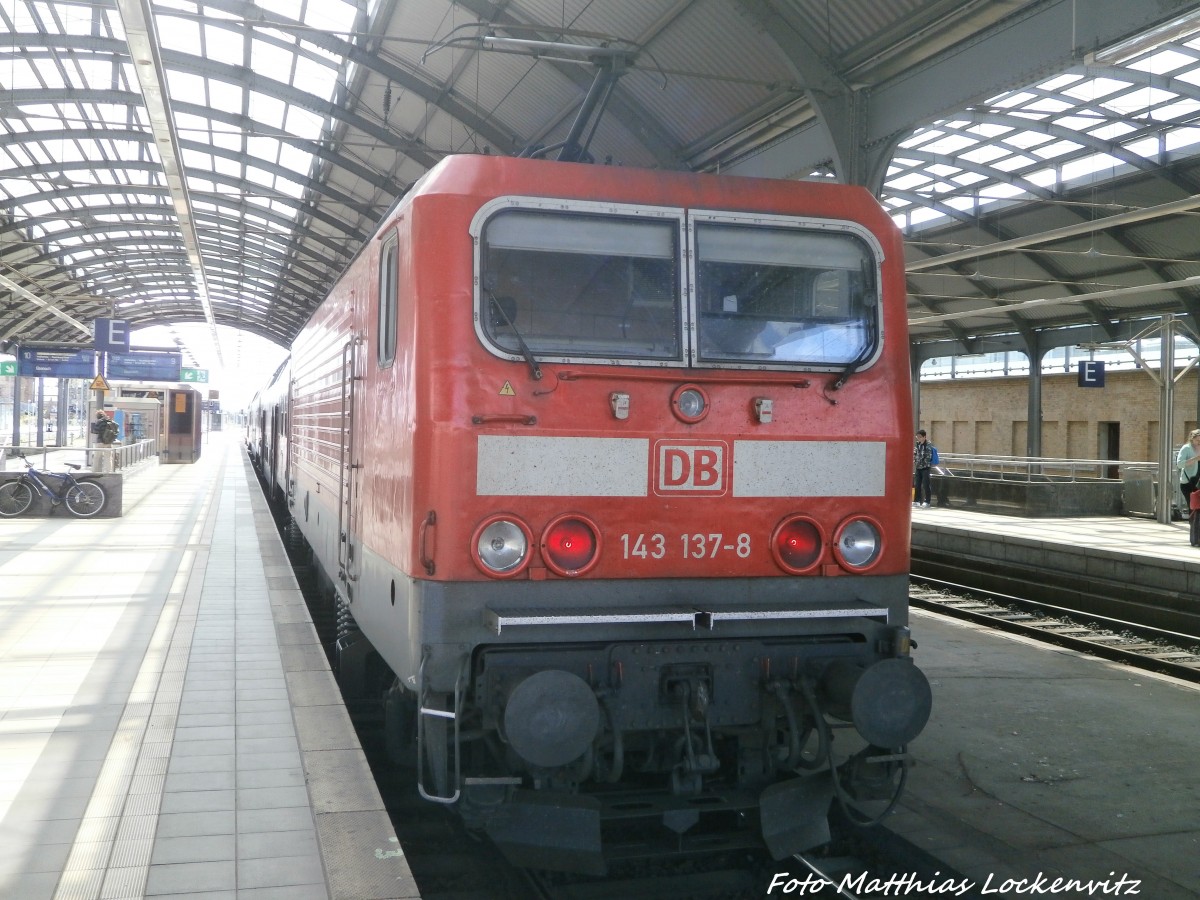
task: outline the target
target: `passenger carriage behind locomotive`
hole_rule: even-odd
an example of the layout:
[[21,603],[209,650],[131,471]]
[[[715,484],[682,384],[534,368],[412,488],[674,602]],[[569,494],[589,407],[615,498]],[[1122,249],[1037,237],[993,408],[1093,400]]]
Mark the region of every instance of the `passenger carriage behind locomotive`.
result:
[[929,715],[929,685],[911,661],[907,622],[911,418],[901,243],[891,222],[867,191],[838,185],[729,178],[483,156],[459,156],[437,165],[404,197],[299,335],[291,356],[289,500],[292,514],[348,613],[338,642],[343,682],[372,682],[371,647],[395,676],[386,704],[396,744],[415,732],[419,788],[428,799],[455,804],[519,863],[600,872],[609,855],[764,843],[778,857],[827,840],[826,814],[834,797],[849,805],[892,796],[903,779],[904,749]]

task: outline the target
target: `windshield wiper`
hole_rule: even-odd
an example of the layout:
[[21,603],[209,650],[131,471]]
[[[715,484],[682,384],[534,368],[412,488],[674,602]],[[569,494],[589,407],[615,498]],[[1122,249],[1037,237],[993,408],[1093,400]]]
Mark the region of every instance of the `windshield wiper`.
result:
[[543,373],[538,362],[504,306],[491,290],[487,290],[491,310],[499,314],[506,326],[511,330],[517,341],[522,355],[529,366],[533,380],[537,381],[543,379]]
[[876,338],[877,306],[878,297],[875,287],[874,269],[865,258],[860,263],[860,307],[868,313],[864,317],[864,345],[862,350],[843,370],[830,386],[828,390],[835,391],[840,390],[851,376],[872,355]]

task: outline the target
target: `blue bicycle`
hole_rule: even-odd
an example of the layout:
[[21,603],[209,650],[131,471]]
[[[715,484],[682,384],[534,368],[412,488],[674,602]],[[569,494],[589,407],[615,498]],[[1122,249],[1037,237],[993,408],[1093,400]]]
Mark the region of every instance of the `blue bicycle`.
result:
[[[83,518],[94,517],[104,508],[107,498],[103,487],[93,480],[77,479],[71,472],[59,473],[36,469],[22,453],[13,454],[25,463],[27,470],[16,479],[7,481],[0,485],[0,517],[13,517],[25,513],[33,504],[35,491],[45,496],[53,507],[63,503],[73,515]],[[69,468],[79,470],[81,465],[67,463]]]

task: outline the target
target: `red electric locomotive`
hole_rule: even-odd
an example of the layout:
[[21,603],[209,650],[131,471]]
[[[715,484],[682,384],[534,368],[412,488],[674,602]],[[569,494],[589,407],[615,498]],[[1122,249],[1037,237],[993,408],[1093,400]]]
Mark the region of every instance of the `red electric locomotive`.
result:
[[292,349],[285,408],[258,416],[258,428],[289,440],[257,455],[276,458],[291,514],[343,607],[342,676],[361,681],[371,647],[395,676],[385,699],[394,738],[414,741],[419,789],[430,800],[455,804],[521,864],[603,873],[607,855],[764,844],[777,858],[828,841],[827,812],[836,800],[859,818],[893,798],[904,781],[905,747],[922,729],[930,709],[929,684],[911,661],[907,614],[911,456],[911,414],[901,241],[890,219],[866,190],[831,184],[769,181],[482,156],[456,156],[437,165],[400,201],[300,334]]

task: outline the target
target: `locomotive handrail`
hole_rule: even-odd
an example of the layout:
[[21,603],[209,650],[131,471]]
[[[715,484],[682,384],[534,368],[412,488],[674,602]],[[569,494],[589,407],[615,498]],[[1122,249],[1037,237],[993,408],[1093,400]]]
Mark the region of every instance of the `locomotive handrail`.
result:
[[537,424],[537,417],[533,415],[511,414],[477,414],[472,416],[472,424],[476,425],[499,424],[518,424],[532,426]]
[[435,574],[436,566],[432,553],[428,549],[427,542],[430,531],[437,523],[436,512],[431,510],[421,522],[418,539],[420,562],[429,576]]
[[[351,517],[349,508],[353,497],[352,485],[348,484],[354,469],[354,382],[359,379],[355,372],[358,345],[363,342],[362,336],[355,335],[348,340],[342,351],[341,413],[342,433],[339,448],[338,538],[337,544],[339,575],[347,582],[354,582],[357,578],[351,570],[353,555],[350,540],[349,530]],[[346,465],[348,457],[351,465]]]
[[[779,375],[792,382],[790,386],[800,389],[808,389],[813,383],[809,377],[795,380],[797,372],[777,372],[769,370],[716,370],[660,366],[633,371],[623,370],[620,377],[627,381],[661,381],[677,383],[681,381],[700,383],[728,384],[748,382],[761,382],[765,375]],[[566,382],[588,379],[612,380],[612,372],[603,369],[591,370],[564,369],[553,373],[557,380]],[[837,375],[836,371],[814,371],[814,375]]]
[[[460,711],[462,707],[462,686],[463,674],[461,668],[455,683],[453,710],[440,710],[429,705],[428,683],[425,677],[425,666],[428,660],[428,654],[423,654],[418,673],[419,690],[417,716],[417,784],[419,796],[429,801],[446,804],[454,804],[461,796],[461,782]],[[425,723],[427,718],[438,720],[452,720],[454,741],[454,776],[453,793],[446,795],[430,793],[425,788]]]

